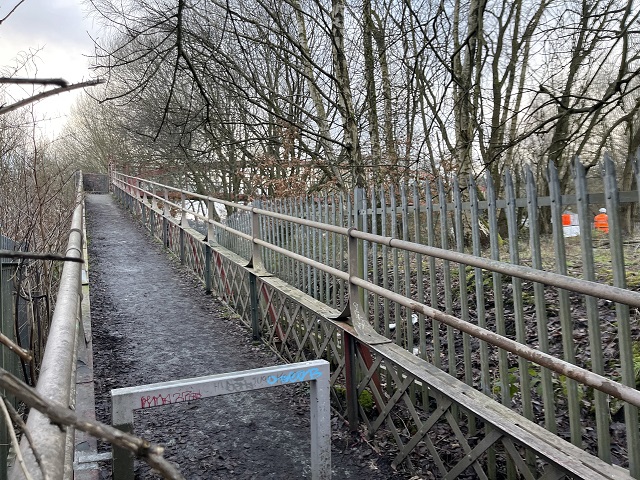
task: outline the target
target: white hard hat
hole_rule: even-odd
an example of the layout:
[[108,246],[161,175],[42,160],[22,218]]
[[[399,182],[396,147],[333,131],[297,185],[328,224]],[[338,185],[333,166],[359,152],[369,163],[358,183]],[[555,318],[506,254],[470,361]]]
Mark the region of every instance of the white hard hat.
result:
[[600,208],[599,211],[601,213],[606,213],[606,208]]

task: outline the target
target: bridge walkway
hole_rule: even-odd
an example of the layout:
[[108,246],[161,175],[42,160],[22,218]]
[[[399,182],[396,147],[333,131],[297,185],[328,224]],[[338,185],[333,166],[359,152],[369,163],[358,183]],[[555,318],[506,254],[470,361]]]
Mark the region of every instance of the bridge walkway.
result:
[[[111,422],[110,390],[116,388],[254,368],[282,363],[265,345],[252,343],[250,334],[221,302],[204,292],[204,288],[157,244],[132,218],[117,206],[111,195],[88,195],[86,200],[96,405],[96,418],[107,423]],[[310,428],[307,386],[287,387],[242,393],[159,407],[137,412],[134,422],[136,434],[166,446],[166,457],[179,465],[184,475],[190,479],[285,479],[310,477]],[[332,462],[334,478],[365,478],[373,480],[404,477],[391,469],[384,455],[378,455],[361,439],[349,435],[345,427],[334,418]],[[137,478],[152,478],[147,466],[136,461]],[[108,478],[111,466],[105,464],[100,478]],[[100,451],[108,451],[108,445],[99,445]]]

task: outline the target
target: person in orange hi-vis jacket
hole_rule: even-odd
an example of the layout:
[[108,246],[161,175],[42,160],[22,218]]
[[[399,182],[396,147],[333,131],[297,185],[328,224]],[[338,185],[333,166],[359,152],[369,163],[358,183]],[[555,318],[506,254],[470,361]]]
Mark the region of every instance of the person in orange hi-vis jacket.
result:
[[609,233],[608,217],[606,213],[606,209],[600,207],[599,214],[595,216],[594,221],[594,228],[605,233]]

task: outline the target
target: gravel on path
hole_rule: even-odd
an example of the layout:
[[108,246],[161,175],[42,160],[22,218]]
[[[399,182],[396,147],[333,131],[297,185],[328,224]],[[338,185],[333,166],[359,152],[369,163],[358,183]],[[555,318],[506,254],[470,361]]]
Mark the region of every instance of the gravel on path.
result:
[[[282,363],[265,345],[252,343],[250,334],[221,302],[204,292],[203,286],[157,243],[128,214],[118,207],[110,195],[88,195],[86,200],[92,323],[94,348],[96,415],[100,421],[111,424],[110,389],[255,368]],[[150,409],[135,414],[135,433],[166,447],[165,456],[177,464],[187,479],[277,479],[310,478],[310,428],[307,385],[297,385],[228,395]],[[388,455],[376,453],[361,436],[348,434],[343,420],[332,418],[332,453],[333,479],[398,479],[409,477],[391,469]],[[136,461],[136,478],[156,478],[144,463]],[[100,478],[110,478],[110,465],[104,465]],[[101,451],[108,450],[108,445],[101,445]]]

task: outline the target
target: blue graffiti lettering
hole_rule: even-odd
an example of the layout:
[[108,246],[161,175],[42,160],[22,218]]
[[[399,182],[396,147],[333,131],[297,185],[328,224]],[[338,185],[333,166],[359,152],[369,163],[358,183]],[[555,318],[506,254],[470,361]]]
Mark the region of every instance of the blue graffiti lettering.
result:
[[289,373],[278,376],[272,375],[267,377],[267,382],[269,385],[273,385],[277,383],[285,384],[290,383],[301,382],[307,380],[314,380],[322,376],[322,372],[316,368],[310,368],[312,369],[305,370],[293,371]]

